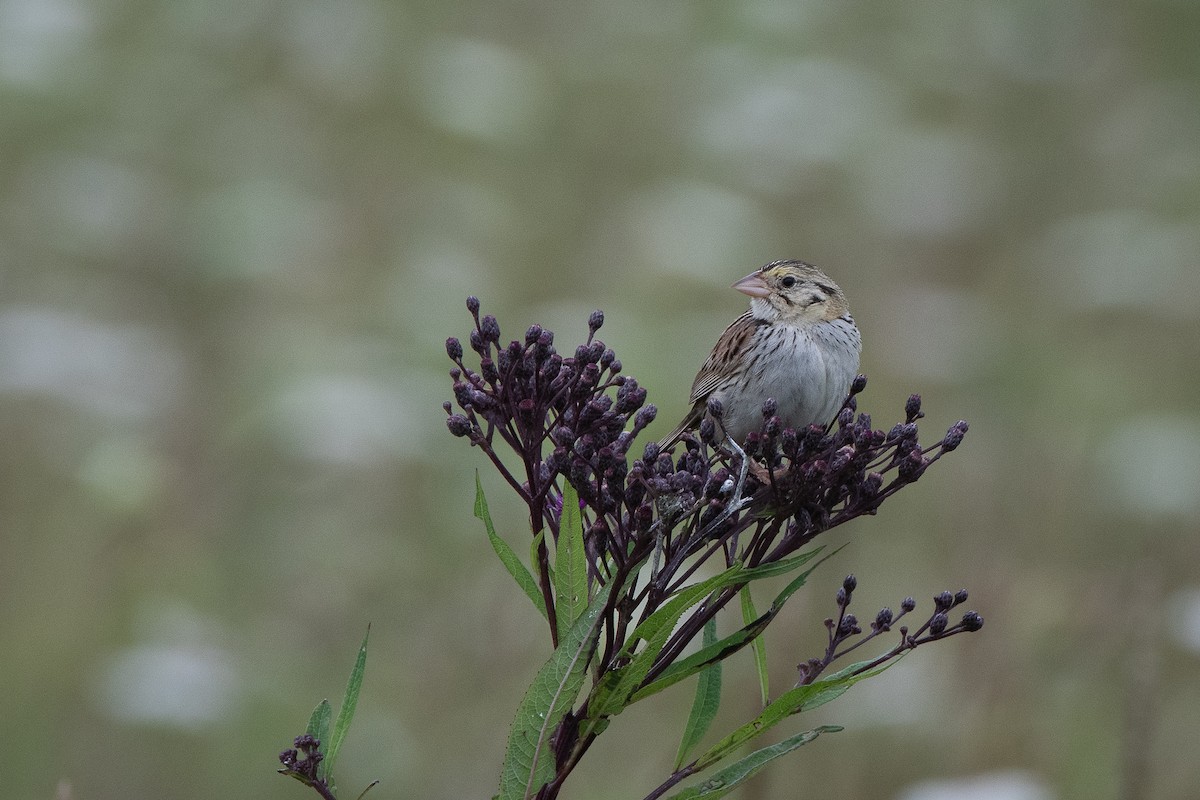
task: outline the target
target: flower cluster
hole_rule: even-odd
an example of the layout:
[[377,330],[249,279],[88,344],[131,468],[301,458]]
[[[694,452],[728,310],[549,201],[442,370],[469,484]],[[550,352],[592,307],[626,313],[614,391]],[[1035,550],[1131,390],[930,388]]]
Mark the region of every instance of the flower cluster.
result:
[[[476,321],[468,343],[480,360],[477,370],[464,364],[464,350],[458,338],[447,339],[446,350],[455,366],[451,373],[455,400],[462,413],[453,413],[450,402],[444,404],[449,432],[481,447],[529,507],[535,532],[548,522],[556,536],[561,500],[557,481],[561,475],[570,481],[597,521],[614,520],[614,525],[601,524],[589,533],[589,549],[596,553],[624,554],[629,538],[625,523],[630,508],[636,508],[644,492],[635,484],[633,498],[627,496],[628,451],[636,436],[655,419],[656,407],[645,404],[647,393],[634,379],[621,374],[622,365],[612,350],[594,338],[604,321],[603,312],[595,311],[588,320],[589,338],[566,358],[554,349],[554,334],[538,325],[529,326],[522,340],[502,346],[499,325],[492,315],[479,316],[479,300],[469,297],[467,306]],[[496,451],[497,438],[521,458],[521,476],[513,474]]]
[[[899,615],[887,607],[880,609],[870,624],[870,632],[864,635],[856,616],[848,611],[858,581],[852,573],[845,578],[835,597],[838,613],[837,618],[827,618],[824,622],[828,636],[827,648],[822,658],[811,659],[799,665],[797,685],[809,684],[816,680],[831,663],[879,636],[892,630],[896,623],[916,609],[916,601],[910,596],[901,602]],[[984,625],[983,617],[974,611],[966,611],[957,623],[950,624],[948,613],[951,609],[965,603],[968,597],[968,590],[962,589],[955,593],[944,591],[933,597],[934,610],[930,617],[912,631],[906,625],[899,628],[900,640],[894,647],[861,667],[861,671],[867,671],[921,645],[960,633],[979,631]]]
[[320,741],[306,733],[294,739],[294,747],[282,751],[278,758],[283,767],[278,772],[295,778],[306,785],[314,789],[324,798],[332,800],[335,796],[327,781],[318,775],[318,768],[325,756],[320,750]]
[[[553,332],[533,324],[521,339],[504,344],[496,318],[482,314],[474,296],[466,302],[475,324],[467,339],[479,366],[468,365],[461,340],[447,339],[455,403],[444,402],[449,432],[479,446],[528,506],[534,535],[545,528],[557,537],[563,480],[573,485],[581,501],[590,578],[596,582],[623,581],[653,557],[653,572],[629,602],[652,610],[685,583],[713,555],[751,567],[777,562],[810,542],[820,533],[857,517],[875,513],[883,501],[922,476],[929,466],[961,444],[968,423],[958,421],[934,445],[921,446],[917,423],[923,416],[919,395],[905,401],[904,420],[886,431],[874,429],[869,414],[857,414],[857,402],[868,381],[859,375],[836,419],[828,426],[793,430],[782,427],[774,401],[763,404],[763,425],[743,444],[717,441],[711,419],[683,438],[683,446],[665,452],[655,441],[645,445],[640,457],[629,457],[635,439],[656,416],[637,380],[621,374],[621,361],[595,336],[605,320],[600,310],[590,314],[587,340],[566,358],[556,351]],[[677,654],[724,602],[724,595],[680,626],[666,652]],[[539,579],[549,607],[552,603],[545,542],[540,545]],[[612,608],[609,622],[620,632],[620,609]],[[711,400],[710,415],[719,419],[724,409]],[[619,635],[611,643],[610,653],[620,646]],[[521,467],[507,466],[514,454]]]

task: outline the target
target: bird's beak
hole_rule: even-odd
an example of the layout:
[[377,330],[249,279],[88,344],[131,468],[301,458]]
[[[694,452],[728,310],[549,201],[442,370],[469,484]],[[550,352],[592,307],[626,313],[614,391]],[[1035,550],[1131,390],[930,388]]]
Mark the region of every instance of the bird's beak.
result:
[[731,285],[733,288],[749,296],[757,298],[764,298],[770,295],[771,291],[769,286],[763,278],[760,272],[757,271],[746,276]]

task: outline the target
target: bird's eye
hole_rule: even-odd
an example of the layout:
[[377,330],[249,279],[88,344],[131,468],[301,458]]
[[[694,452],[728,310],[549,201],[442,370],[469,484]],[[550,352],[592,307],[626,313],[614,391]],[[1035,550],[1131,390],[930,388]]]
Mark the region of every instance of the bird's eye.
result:
[[784,288],[789,288],[793,287],[796,283],[797,279],[793,276],[785,276],[781,281],[781,286]]

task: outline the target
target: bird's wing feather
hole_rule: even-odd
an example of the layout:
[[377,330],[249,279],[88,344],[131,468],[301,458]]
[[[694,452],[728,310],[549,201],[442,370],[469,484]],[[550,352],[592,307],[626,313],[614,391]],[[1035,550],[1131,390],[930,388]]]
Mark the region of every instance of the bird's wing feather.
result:
[[728,326],[722,334],[712,352],[697,374],[692,387],[689,403],[701,403],[730,373],[731,365],[738,360],[749,344],[749,340],[762,322],[747,311]]

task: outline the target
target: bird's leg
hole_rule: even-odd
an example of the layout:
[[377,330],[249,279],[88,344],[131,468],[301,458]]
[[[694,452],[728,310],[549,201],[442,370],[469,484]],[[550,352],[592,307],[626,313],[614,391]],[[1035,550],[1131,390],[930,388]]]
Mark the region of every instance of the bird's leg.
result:
[[[746,455],[744,451],[728,434],[725,442],[741,457],[741,463],[737,480],[732,489],[730,497],[721,513],[705,526],[705,537],[714,532],[731,516],[750,502],[750,498],[744,497],[743,492],[751,461]],[[759,469],[763,469],[760,465],[754,464]]]

